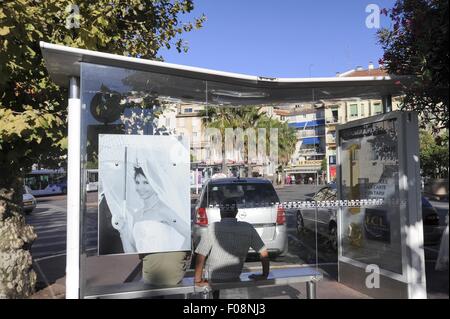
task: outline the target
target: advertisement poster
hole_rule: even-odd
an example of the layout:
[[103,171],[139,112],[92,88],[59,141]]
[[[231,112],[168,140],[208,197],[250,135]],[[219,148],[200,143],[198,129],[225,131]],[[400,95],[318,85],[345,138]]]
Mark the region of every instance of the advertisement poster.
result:
[[387,120],[344,129],[339,132],[340,158],[341,200],[382,199],[384,204],[370,207],[351,207],[342,209],[342,256],[365,263],[375,263],[384,269],[397,273],[402,273],[401,256],[401,242],[399,206],[399,175],[397,127],[395,120]]
[[144,135],[126,135],[100,134],[99,140],[99,255],[148,253],[190,250],[191,240],[190,211],[190,181],[189,142],[185,137]]

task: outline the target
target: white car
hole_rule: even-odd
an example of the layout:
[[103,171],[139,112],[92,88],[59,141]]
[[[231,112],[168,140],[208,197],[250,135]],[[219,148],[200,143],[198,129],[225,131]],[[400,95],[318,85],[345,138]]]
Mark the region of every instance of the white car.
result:
[[32,212],[36,207],[37,203],[35,198],[31,193],[31,191],[29,187],[28,186],[24,186],[23,193],[23,211],[28,214]]
[[[277,206],[276,203],[280,203],[279,198],[271,182],[267,179],[255,178],[218,178],[208,180],[196,205],[193,218],[193,235],[194,247],[198,245],[202,235],[206,232],[208,224],[221,221],[219,205],[223,205],[224,201],[230,199],[236,201],[238,208],[237,219],[252,224],[261,237],[269,252],[276,255],[284,256],[288,250],[287,229],[285,212],[284,208]],[[251,249],[248,253],[255,253]]]

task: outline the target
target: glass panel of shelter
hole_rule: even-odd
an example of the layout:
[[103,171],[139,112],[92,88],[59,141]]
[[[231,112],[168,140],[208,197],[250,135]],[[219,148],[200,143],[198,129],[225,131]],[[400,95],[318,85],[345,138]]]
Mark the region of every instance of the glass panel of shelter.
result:
[[[158,121],[158,117],[167,110],[175,109],[175,113],[168,115],[170,121],[175,121],[181,97],[197,104],[203,104],[206,85],[204,81],[107,66],[82,63],[81,78],[82,128],[82,189],[81,266],[81,284],[82,298],[91,294],[104,294],[137,289],[142,289],[141,255],[127,247],[121,226],[126,223],[117,216],[128,210],[131,204],[126,202],[128,194],[139,191],[133,182],[128,180],[130,174],[125,173],[122,180],[120,174],[129,170],[132,148],[126,146],[127,137],[117,139],[117,136],[142,135],[167,135],[176,133]],[[118,175],[114,177],[99,170],[99,193],[86,193],[86,170],[99,168],[99,159],[102,155],[99,145],[105,135],[109,136],[113,147],[105,148],[113,158],[119,155],[113,153],[124,148],[130,159],[117,158]],[[139,207],[139,198],[135,193],[134,208]],[[139,160],[146,161],[145,157]]]
[[[276,117],[273,112],[274,108],[286,103],[295,104],[303,103],[309,98],[313,104],[319,97],[326,97],[326,89],[301,89],[269,90],[135,70],[82,63],[81,81],[82,125],[82,170],[97,169],[99,162],[99,134],[129,135],[187,135],[191,137],[191,213],[193,249],[200,239],[198,230],[213,222],[220,220],[220,206],[226,198],[234,200],[238,206],[238,219],[252,223],[273,254],[272,265],[280,267],[290,265],[319,267],[318,262],[327,273],[337,273],[337,212],[339,208],[334,185],[301,185],[284,186],[287,180],[282,165],[270,158],[270,154],[263,158],[258,155],[254,161],[247,155],[225,153],[226,162],[222,158],[224,147],[215,155],[209,147],[214,141],[214,137],[205,138],[205,126],[217,127],[221,131],[227,127],[235,129],[242,125],[243,130],[251,126],[247,119],[237,121],[228,115],[244,117],[244,111],[261,110],[271,114],[272,120]],[[121,285],[126,289],[141,289],[134,283],[143,283],[138,251],[125,253],[121,237],[114,225],[114,214],[111,210],[113,199],[108,200],[100,173],[98,194],[86,192],[86,180],[82,180],[82,272],[82,288],[86,296],[92,288],[105,286],[105,293],[111,293],[112,285]],[[240,177],[241,181],[228,185],[208,185],[213,176],[220,177],[222,172],[228,177]],[[270,153],[270,128],[280,126],[269,121],[267,127],[266,150]],[[249,175],[264,179],[268,182],[263,185],[253,182],[243,182]],[[244,266],[244,270],[253,269],[257,260],[250,258]],[[230,123],[212,123],[215,118]],[[274,238],[281,233],[287,245],[279,238]],[[187,266],[192,270],[193,264],[186,260]],[[242,146],[248,148],[248,138]],[[342,95],[352,94],[343,89]],[[287,99],[286,92],[293,94]],[[119,193],[127,190],[120,188]]]

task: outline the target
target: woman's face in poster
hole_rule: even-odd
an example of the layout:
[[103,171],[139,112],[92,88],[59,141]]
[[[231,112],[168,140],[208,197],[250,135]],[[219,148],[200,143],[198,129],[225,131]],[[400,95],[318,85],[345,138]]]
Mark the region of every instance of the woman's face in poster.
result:
[[154,191],[149,182],[147,178],[141,174],[137,174],[135,178],[135,181],[136,191],[140,197],[144,200],[150,198],[154,193]]

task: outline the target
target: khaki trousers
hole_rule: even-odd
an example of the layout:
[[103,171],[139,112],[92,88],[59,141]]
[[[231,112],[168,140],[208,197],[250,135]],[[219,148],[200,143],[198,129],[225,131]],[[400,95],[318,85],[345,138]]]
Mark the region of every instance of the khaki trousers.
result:
[[154,253],[146,255],[143,259],[143,265],[142,269],[143,279],[146,284],[159,285],[159,286],[170,285],[176,285],[183,279],[190,260],[190,252],[176,252]]

